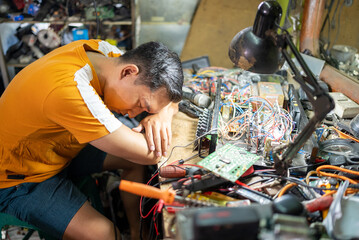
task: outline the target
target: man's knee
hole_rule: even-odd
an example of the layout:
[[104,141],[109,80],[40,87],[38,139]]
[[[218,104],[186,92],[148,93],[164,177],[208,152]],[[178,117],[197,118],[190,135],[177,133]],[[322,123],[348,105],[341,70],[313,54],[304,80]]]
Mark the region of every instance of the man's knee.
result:
[[[94,209],[91,206],[87,201],[78,211],[70,222],[64,233],[63,238],[66,239],[86,239],[90,240],[107,239],[115,239],[115,227],[113,223],[109,219],[102,215]],[[119,234],[117,234],[117,239],[121,239],[120,238]]]

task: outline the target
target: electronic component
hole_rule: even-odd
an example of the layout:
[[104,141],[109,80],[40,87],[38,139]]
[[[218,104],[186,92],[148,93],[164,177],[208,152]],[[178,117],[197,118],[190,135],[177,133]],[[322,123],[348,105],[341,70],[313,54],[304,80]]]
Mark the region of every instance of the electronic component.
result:
[[359,138],[359,114],[355,116],[350,122],[350,129],[352,134],[357,138]]
[[199,117],[199,118],[197,126],[196,135],[197,138],[202,136],[210,130],[211,124],[212,115],[212,111],[205,108]]
[[255,154],[249,152],[243,148],[233,145],[228,143],[222,147],[216,150],[218,151],[212,153],[198,163],[199,165],[228,180],[234,182],[246,172],[260,157]]
[[[299,133],[303,131],[309,122],[309,121],[305,112],[302,105],[297,92],[293,85],[289,83],[288,90],[288,98],[292,100],[288,103],[289,107],[289,111],[295,123],[294,126],[296,127],[295,132]],[[314,163],[318,152],[318,144],[313,134],[312,134],[302,147],[302,149],[306,152],[310,153],[309,163]],[[304,170],[306,169],[301,169]]]
[[337,115],[341,118],[352,118],[359,114],[359,105],[350,99],[342,93],[338,92],[330,92],[329,94],[333,99],[335,103],[334,113]]
[[178,178],[185,177],[186,173],[186,169],[175,165],[171,165],[167,166],[164,166],[159,169],[159,175],[163,178]]
[[185,187],[188,190],[192,192],[200,191],[204,191],[221,185],[228,182],[228,180],[224,179],[225,178],[215,176],[210,174],[200,180],[196,179],[190,181],[190,183],[186,184]]
[[200,107],[206,108],[211,104],[211,100],[209,96],[205,94],[198,92],[190,93],[186,91],[183,91],[183,98],[187,99],[193,103]]
[[[197,144],[199,152],[199,156],[202,157],[201,153],[203,141],[210,139],[209,149],[209,153],[213,153],[216,149],[218,136],[217,128],[218,126],[219,112],[221,97],[221,88],[222,80],[218,79],[216,87],[216,91],[214,103],[214,107],[212,111],[206,110],[201,115],[199,119],[198,125],[197,127],[196,136],[200,138]],[[205,134],[208,133],[208,135],[204,136],[203,135]]]
[[181,239],[241,239],[257,239],[260,219],[257,212],[254,208],[241,207],[235,208],[218,207],[218,208],[195,209],[194,211],[186,210],[177,213],[177,222],[180,233]]
[[185,113],[191,117],[197,118],[203,113],[203,109],[194,105],[195,104],[190,103],[190,101],[186,100],[181,100],[179,104],[179,111],[180,111]]
[[242,198],[247,199],[248,199],[253,202],[255,202],[261,204],[268,204],[272,201],[271,197],[263,193],[258,192],[245,187],[240,187],[242,188],[238,188],[234,193]]
[[203,175],[206,171],[198,167],[193,166],[189,168],[188,167],[184,168],[176,165],[167,165],[169,166],[164,166],[160,168],[159,173],[160,177],[165,178],[181,178],[187,176],[192,176],[197,174],[199,175]]
[[279,105],[279,106],[283,107],[284,100],[284,96],[281,84],[280,83],[270,82],[258,82],[258,87],[259,95],[264,98],[271,102],[274,106],[277,101]]
[[346,161],[351,164],[358,164],[359,157],[359,143],[355,142],[354,140],[346,139],[341,139],[337,138],[339,139],[331,139],[324,141],[319,144],[320,148],[320,151],[323,152],[339,156],[344,156]]
[[309,228],[306,217],[300,216],[295,216],[283,214],[274,214],[272,218],[262,223],[267,226],[267,229],[262,228],[258,239],[262,240],[271,239],[293,239],[310,240],[314,240],[313,231]]
[[97,13],[93,7],[89,7],[85,8],[85,16],[86,20],[95,20],[96,18],[96,14],[99,19],[111,19],[115,17],[114,8],[111,6],[99,6],[101,7],[97,7]]
[[238,206],[250,205],[250,201],[248,205],[248,203],[243,203],[243,200],[239,200],[216,192],[207,192],[203,193],[194,193],[187,196],[187,198],[193,199],[198,201],[211,203],[216,206],[223,206],[223,207],[233,204],[231,205],[235,205],[237,204]]
[[261,205],[257,204],[256,205],[244,206],[234,207],[236,208],[228,207],[206,208],[192,208],[184,209],[176,213],[177,237],[182,240],[199,239],[204,239],[208,240],[213,239],[258,239],[257,236],[260,228],[259,224],[260,220],[270,218],[272,214],[271,204],[265,204]]

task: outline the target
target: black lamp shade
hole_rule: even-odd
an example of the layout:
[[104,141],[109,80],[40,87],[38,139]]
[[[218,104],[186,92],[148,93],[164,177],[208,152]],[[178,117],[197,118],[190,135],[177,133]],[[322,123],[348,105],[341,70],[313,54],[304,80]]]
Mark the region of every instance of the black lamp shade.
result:
[[236,66],[248,71],[266,74],[273,73],[279,70],[284,62],[282,56],[280,47],[278,46],[276,38],[277,34],[276,32],[278,27],[282,11],[280,5],[275,1],[265,1],[260,4],[253,27],[249,27],[237,33],[230,43],[229,52],[229,56],[231,60]]

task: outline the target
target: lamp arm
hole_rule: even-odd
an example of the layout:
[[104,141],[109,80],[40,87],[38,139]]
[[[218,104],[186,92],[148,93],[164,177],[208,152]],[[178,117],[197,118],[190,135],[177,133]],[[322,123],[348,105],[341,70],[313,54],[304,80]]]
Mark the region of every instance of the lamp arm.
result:
[[[295,139],[281,155],[278,153],[274,153],[274,161],[276,172],[284,176],[292,160],[303,145],[310,138],[317,126],[334,107],[334,100],[322,89],[302,57],[291,40],[289,34],[285,33],[278,36],[281,40],[282,45],[282,54],[294,74],[294,78],[301,86],[306,93],[314,109],[314,116],[310,119],[308,123]],[[290,49],[306,75],[305,77],[302,76],[286,50],[287,45]]]
[[[316,79],[301,55],[297,49],[292,41],[290,36],[289,33],[285,33],[281,36],[283,37],[286,44],[290,49],[299,64],[302,68],[306,75],[305,81],[303,81],[304,85],[306,81],[310,85],[315,89],[312,93],[314,95],[319,95],[323,93],[324,91],[320,86],[317,81]],[[294,72],[293,68],[297,69],[295,65],[296,64],[290,65],[290,66]],[[286,61],[291,62],[292,62],[290,58],[286,59]],[[300,75],[299,71],[297,71],[296,74]],[[282,52],[285,51],[285,47],[284,49],[283,47]],[[301,84],[302,86],[301,82],[297,81]],[[290,55],[286,56],[289,57],[289,56]]]

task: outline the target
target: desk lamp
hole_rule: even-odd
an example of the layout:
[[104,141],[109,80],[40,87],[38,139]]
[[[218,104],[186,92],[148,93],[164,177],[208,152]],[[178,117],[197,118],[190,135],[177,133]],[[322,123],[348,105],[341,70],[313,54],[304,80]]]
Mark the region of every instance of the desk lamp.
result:
[[[285,30],[281,28],[281,33],[278,33],[279,23],[282,14],[282,10],[278,2],[269,0],[260,3],[256,16],[253,27],[249,27],[237,33],[230,43],[229,52],[229,56],[232,62],[238,67],[251,72],[263,74],[271,74],[277,72],[286,60],[293,73],[293,77],[300,85],[307,95],[314,109],[314,115],[296,138],[282,153],[277,152],[273,152],[274,166],[278,174],[285,175],[292,160],[300,149],[309,138],[315,130],[317,126],[334,107],[334,101],[321,87],[293,43],[290,34]],[[302,75],[291,58],[287,49],[290,50],[305,74]]]

